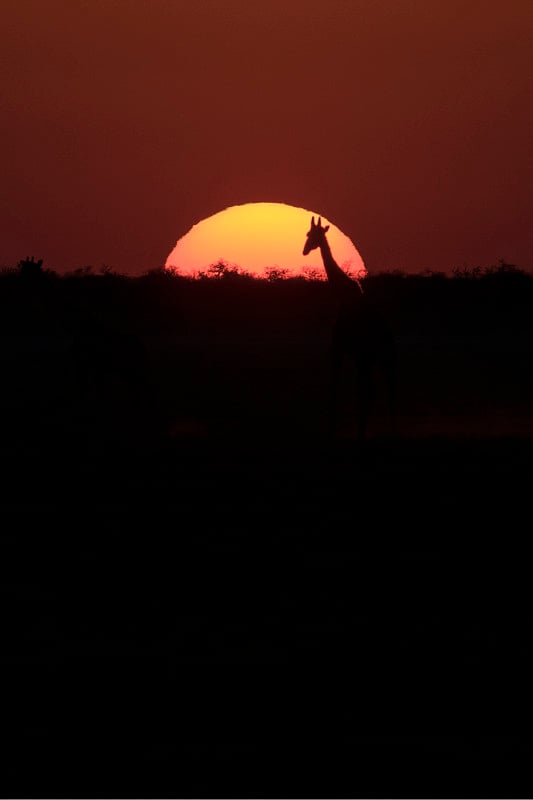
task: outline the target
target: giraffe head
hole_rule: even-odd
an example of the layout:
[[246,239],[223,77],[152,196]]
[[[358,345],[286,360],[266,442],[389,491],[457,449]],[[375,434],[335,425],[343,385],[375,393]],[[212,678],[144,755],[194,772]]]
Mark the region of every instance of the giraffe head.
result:
[[303,250],[303,255],[307,255],[311,251],[320,246],[325,239],[325,235],[329,228],[329,224],[323,227],[321,223],[321,217],[318,218],[318,223],[315,223],[315,219],[312,215],[311,222],[311,226],[306,236],[306,239]]

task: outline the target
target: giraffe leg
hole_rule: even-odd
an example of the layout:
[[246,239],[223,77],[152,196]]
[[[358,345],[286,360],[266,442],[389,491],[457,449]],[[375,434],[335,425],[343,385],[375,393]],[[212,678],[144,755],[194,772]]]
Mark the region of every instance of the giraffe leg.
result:
[[394,357],[390,357],[385,364],[385,368],[384,372],[386,387],[385,385],[389,427],[390,433],[394,436],[396,432],[396,406],[397,402],[396,373],[396,365]]
[[356,380],[357,384],[356,391],[356,409],[357,437],[360,442],[364,441],[366,437],[373,393],[372,378],[370,369],[365,366],[360,365],[357,371]]
[[342,362],[342,354],[334,348],[332,348],[329,355],[329,365],[326,408],[326,418],[327,432],[329,436],[334,436],[337,430],[338,421],[340,385]]

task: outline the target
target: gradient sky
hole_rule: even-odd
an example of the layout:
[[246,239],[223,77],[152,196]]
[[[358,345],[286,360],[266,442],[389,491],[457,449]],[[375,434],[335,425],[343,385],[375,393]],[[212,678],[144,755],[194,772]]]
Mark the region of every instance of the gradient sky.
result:
[[231,205],[260,201],[281,202],[318,210],[354,241],[370,272],[389,268],[417,272],[496,263],[499,258],[533,270],[532,188],[533,184],[533,1],[527,0],[267,0],[57,0],[2,0],[0,65],[2,217],[0,266],[15,265],[20,258],[33,254],[58,271],[89,265],[136,274],[162,265],[177,239],[199,221]]

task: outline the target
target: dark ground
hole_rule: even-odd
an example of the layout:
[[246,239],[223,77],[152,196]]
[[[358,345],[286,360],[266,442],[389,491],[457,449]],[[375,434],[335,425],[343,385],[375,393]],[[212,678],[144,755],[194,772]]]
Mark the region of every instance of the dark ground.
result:
[[151,391],[109,372],[81,390],[71,375],[72,343],[69,337],[3,333],[3,483],[1,545],[3,729],[1,795],[7,797],[533,797],[532,737],[528,699],[532,671],[531,502],[533,436],[532,338],[517,333],[401,331],[397,435],[389,432],[379,406],[364,448],[353,437],[348,407],[338,436],[327,438],[322,410],[323,332],[189,330],[144,335]]

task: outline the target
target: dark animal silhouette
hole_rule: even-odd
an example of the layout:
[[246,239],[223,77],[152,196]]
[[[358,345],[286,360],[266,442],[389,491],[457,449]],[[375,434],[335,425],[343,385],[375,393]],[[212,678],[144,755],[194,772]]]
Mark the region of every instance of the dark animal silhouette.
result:
[[341,372],[345,358],[349,358],[353,364],[357,385],[357,422],[358,435],[361,440],[366,436],[369,416],[374,404],[376,384],[379,374],[384,380],[386,400],[391,426],[394,427],[395,401],[396,349],[394,336],[389,326],[366,296],[359,282],[346,274],[334,260],[326,235],[330,225],[323,226],[320,216],[317,224],[313,215],[303,250],[303,256],[319,247],[328,281],[338,305],[338,313],[333,328],[329,357],[330,378],[329,393],[329,429],[335,429],[337,422]]

